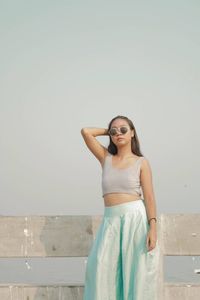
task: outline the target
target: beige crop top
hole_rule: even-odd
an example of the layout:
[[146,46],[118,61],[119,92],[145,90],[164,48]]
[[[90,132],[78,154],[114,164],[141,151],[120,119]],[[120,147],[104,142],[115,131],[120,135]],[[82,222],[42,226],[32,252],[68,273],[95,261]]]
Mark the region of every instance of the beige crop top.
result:
[[140,184],[140,168],[142,160],[146,157],[140,157],[130,166],[126,168],[122,169],[116,168],[112,166],[112,154],[108,153],[108,154],[105,158],[104,163],[102,167],[102,190],[103,194],[102,196],[103,198],[105,194],[112,193],[125,193],[129,194],[142,196],[142,192]]

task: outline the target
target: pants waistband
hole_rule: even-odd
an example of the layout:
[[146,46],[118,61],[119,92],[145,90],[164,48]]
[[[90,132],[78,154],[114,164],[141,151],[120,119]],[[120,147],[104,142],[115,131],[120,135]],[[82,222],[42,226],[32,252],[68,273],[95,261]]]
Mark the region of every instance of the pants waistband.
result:
[[104,216],[118,216],[127,212],[134,211],[137,209],[143,209],[145,208],[144,199],[138,199],[136,200],[130,201],[123,203],[118,204],[116,205],[108,206],[104,206]]

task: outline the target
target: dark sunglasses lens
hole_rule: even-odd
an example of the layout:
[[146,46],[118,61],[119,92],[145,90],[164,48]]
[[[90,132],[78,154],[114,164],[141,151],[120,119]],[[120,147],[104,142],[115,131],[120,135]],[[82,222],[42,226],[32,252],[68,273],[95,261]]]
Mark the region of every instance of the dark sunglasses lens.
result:
[[129,130],[125,127],[121,127],[120,130],[122,134],[124,134]]
[[112,136],[116,135],[117,131],[117,130],[113,128],[113,129],[110,130],[110,135]]

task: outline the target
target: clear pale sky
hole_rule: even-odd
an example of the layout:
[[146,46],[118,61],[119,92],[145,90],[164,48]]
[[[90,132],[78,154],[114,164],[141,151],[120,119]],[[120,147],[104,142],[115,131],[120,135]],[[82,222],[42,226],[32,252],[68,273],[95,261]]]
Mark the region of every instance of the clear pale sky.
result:
[[[101,187],[101,167],[99,162],[87,148],[80,133],[81,127],[100,127],[107,128],[110,119],[119,114],[128,116],[134,123],[139,137],[142,152],[149,160],[152,170],[158,213],[187,213],[199,211],[199,156],[200,150],[199,135],[200,87],[199,83],[200,67],[200,17],[200,6],[199,1],[75,1],[58,1],[1,1],[0,16],[1,33],[0,66],[0,198],[0,215],[16,215],[103,214],[103,201]],[[108,147],[109,137],[101,136],[97,139]]]

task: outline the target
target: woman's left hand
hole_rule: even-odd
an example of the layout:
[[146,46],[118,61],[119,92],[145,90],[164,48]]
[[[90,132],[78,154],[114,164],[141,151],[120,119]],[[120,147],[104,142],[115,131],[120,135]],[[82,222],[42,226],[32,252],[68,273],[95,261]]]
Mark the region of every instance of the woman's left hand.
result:
[[150,251],[156,247],[157,236],[156,229],[152,228],[150,228],[147,234],[146,244],[148,251]]

